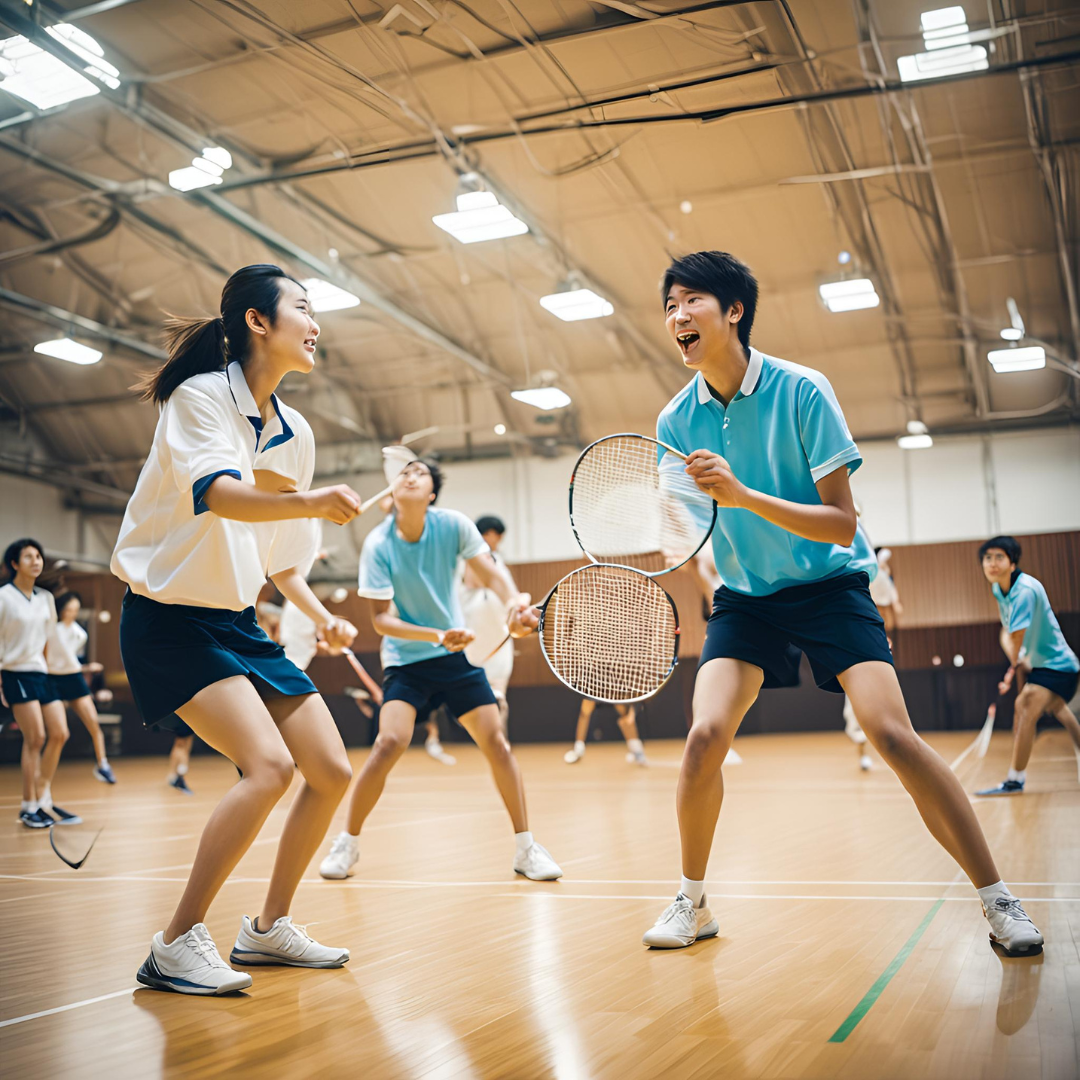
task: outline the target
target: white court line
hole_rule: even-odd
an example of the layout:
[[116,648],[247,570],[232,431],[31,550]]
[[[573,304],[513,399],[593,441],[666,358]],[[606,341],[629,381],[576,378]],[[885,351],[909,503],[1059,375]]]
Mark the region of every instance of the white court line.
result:
[[43,1017],[57,1014],[133,993],[140,987],[136,986],[108,994],[42,1011],[5,1020],[0,1022],[0,1029]]
[[[955,902],[973,903],[978,901],[978,897],[902,896],[791,894],[759,894],[709,893],[709,899],[766,900],[791,900],[800,901],[813,900],[836,901],[880,901],[897,902],[901,901],[936,902],[940,900]],[[670,902],[673,894],[650,895],[577,894],[556,892],[536,892],[524,890],[516,892],[490,894],[497,897],[552,898],[560,900],[607,900],[636,901],[645,900]],[[1056,902],[1080,904],[1080,897],[1048,898],[1026,899],[1025,903],[1031,904]]]

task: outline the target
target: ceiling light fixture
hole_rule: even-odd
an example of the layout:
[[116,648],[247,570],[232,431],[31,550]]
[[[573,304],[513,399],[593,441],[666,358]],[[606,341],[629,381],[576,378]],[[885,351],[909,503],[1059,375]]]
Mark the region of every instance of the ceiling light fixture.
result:
[[60,338],[39,343],[34,348],[35,353],[46,355],[72,363],[80,365],[91,365],[97,363],[102,357],[102,352],[81,344],[67,337]]
[[899,57],[897,62],[900,79],[905,82],[989,69],[987,49],[972,43],[989,39],[991,31],[969,31],[964,8],[959,5],[923,12],[919,18],[926,52]]
[[307,291],[309,302],[313,311],[317,313],[330,312],[359,306],[361,302],[359,297],[331,283],[319,278],[310,278],[301,281],[302,287]]
[[546,386],[512,391],[511,395],[514,399],[543,411],[550,411],[568,406],[571,402],[571,397],[556,386]]
[[590,289],[584,287],[573,273],[559,285],[555,293],[541,297],[539,302],[543,308],[563,321],[571,322],[610,316],[614,313],[614,307],[610,302]]
[[433,216],[432,220],[435,225],[462,243],[468,244],[524,234],[529,231],[527,224],[519,219],[505,206],[501,205],[495,194],[483,188],[482,179],[475,173],[466,173],[461,178],[461,188],[456,197],[457,212]]
[[100,93],[99,82],[114,90],[120,86],[119,71],[104,59],[104,51],[95,39],[85,32],[69,24],[62,23],[45,28],[45,32],[59,44],[71,51],[84,68],[81,74],[53,55],[19,35],[0,41],[0,87],[42,110],[56,107]]
[[987,357],[996,373],[1009,373],[1040,369],[1046,367],[1045,351],[1042,346],[1014,347],[989,351]]
[[835,313],[872,308],[879,305],[880,299],[871,280],[867,278],[854,278],[819,285],[819,294],[829,311]]
[[203,149],[201,156],[193,158],[191,165],[185,168],[171,171],[168,178],[170,186],[179,191],[184,192],[221,183],[223,174],[233,163],[231,153],[220,147],[208,147]]
[[897,438],[898,447],[904,450],[909,450],[926,449],[933,446],[933,442],[932,437],[928,434],[910,434]]

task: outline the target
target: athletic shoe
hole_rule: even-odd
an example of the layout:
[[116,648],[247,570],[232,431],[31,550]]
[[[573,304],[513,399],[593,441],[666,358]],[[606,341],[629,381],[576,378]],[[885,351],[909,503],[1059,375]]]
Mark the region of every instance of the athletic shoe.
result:
[[33,829],[45,829],[50,827],[54,822],[47,815],[43,817],[40,810],[31,812],[32,811],[22,810],[19,815],[18,821],[25,827]]
[[293,924],[291,916],[282,916],[265,932],[257,932],[248,916],[243,915],[241,927],[230,957],[232,963],[252,966],[265,965],[283,965],[312,968],[339,968],[350,960],[348,949],[326,947],[313,940],[304,927]]
[[193,790],[188,786],[184,775],[177,775],[168,779],[167,782],[170,786],[186,795],[194,795]]
[[984,914],[991,926],[990,940],[1001,946],[1009,957],[1037,955],[1043,951],[1043,937],[1024,910],[1019,900],[1014,897],[997,897],[991,908],[984,907]]
[[1022,794],[1024,789],[1024,781],[1007,780],[998,785],[993,787],[980,790],[974,793],[978,796],[997,796]]
[[324,878],[333,880],[347,878],[358,861],[359,857],[358,838],[343,831],[333,841],[329,854],[322,862],[319,869],[320,875]]
[[193,995],[222,995],[251,987],[252,977],[246,973],[234,971],[222,959],[205,925],[199,922],[185,934],[178,937],[169,945],[165,945],[162,931],[154,935],[149,956],[137,973],[138,982],[153,989]]
[[869,755],[863,754],[859,760],[859,766],[862,771],[870,771],[872,767],[872,762]]
[[627,751],[626,756],[626,763],[642,766],[647,766],[648,762],[646,758],[643,749],[639,751]]
[[75,825],[82,824],[83,820],[79,815],[68,812],[52,804],[48,809],[48,814],[55,818],[56,825]]
[[681,948],[689,946],[699,939],[713,937],[718,934],[718,925],[707,905],[707,899],[704,895],[696,909],[691,899],[680,892],[673,903],[662,913],[652,928],[645,933],[642,940],[644,945],[655,948]]
[[95,779],[108,784],[113,785],[117,782],[110,765],[106,763],[107,764],[95,766],[93,773]]
[[578,762],[584,757],[584,749],[579,750],[575,747],[564,754],[564,761],[569,764],[573,764]]
[[425,742],[425,749],[429,756],[442,764],[451,766],[456,764],[456,758],[444,751],[440,742],[436,740],[429,740]]
[[554,861],[547,850],[538,843],[534,842],[524,852],[515,856],[513,867],[515,873],[521,874],[531,880],[541,881],[556,880],[562,876],[562,870]]

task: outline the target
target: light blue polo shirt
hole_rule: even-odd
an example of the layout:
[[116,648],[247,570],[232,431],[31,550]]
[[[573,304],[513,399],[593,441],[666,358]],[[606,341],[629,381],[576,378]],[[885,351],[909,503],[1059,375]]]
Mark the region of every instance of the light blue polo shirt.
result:
[[[400,619],[414,625],[446,630],[465,626],[460,603],[456,571],[459,558],[468,560],[490,550],[471,519],[457,511],[432,507],[427,510],[422,534],[418,542],[412,543],[401,538],[392,515],[378,525],[365,539],[360,557],[358,594],[368,599],[392,600]],[[431,642],[407,640],[383,636],[380,653],[383,669],[415,663],[450,654],[447,649]]]
[[992,592],[997,602],[1002,626],[1009,632],[1024,630],[1023,646],[1028,661],[1033,668],[1044,668],[1056,671],[1074,672],[1080,670],[1080,660],[1066,642],[1041,582],[1021,571],[1005,595],[996,583],[992,585]]
[[[726,408],[714,398],[700,372],[663,410],[657,421],[657,438],[685,454],[701,448],[720,454],[729,462],[736,477],[749,488],[796,503],[821,505],[815,483],[841,466],[853,473],[863,462],[829,382],[820,372],[751,350],[747,370],[740,388]],[[763,597],[788,587],[859,571],[871,574],[876,561],[868,542],[857,536],[851,547],[803,539],[744,508],[719,508],[712,539],[716,567],[725,585],[736,592]],[[661,470],[685,467],[671,454],[661,455]]]

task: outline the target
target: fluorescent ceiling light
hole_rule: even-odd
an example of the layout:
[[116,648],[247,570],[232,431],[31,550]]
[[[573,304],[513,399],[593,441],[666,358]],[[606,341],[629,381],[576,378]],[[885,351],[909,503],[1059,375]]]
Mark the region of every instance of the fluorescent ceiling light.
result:
[[507,207],[501,205],[494,193],[487,191],[466,191],[456,197],[457,212],[432,217],[433,223],[462,243],[472,243],[524,234],[529,231],[526,223],[517,218]]
[[988,359],[997,373],[1009,373],[1021,371],[1041,369],[1045,367],[1045,350],[1042,346],[1017,347],[989,351],[987,355]]
[[324,280],[316,278],[312,278],[301,281],[302,287],[307,291],[310,304],[314,312],[327,312],[345,309],[357,306],[362,302],[359,297]]
[[576,321],[611,316],[614,311],[614,305],[588,288],[579,288],[554,293],[541,297],[539,303],[548,311],[564,321]]
[[1020,341],[1024,336],[1024,330],[1013,327],[1002,328],[1000,332],[1001,338],[1008,341]]
[[908,434],[898,438],[897,443],[900,448],[906,450],[926,449],[932,447],[933,443],[932,437],[928,434]]
[[907,424],[907,433],[913,435],[924,435],[928,433],[928,430],[926,424],[918,420],[910,420]]
[[544,411],[549,411],[565,407],[570,404],[572,399],[562,390],[554,386],[512,391],[511,395],[514,399]]
[[46,355],[80,365],[89,365],[97,363],[102,357],[102,352],[81,344],[67,337],[57,339],[40,343],[34,347],[34,352]]
[[967,26],[965,10],[958,5],[921,13],[920,21],[926,52],[899,57],[897,62],[900,78],[905,82],[989,69],[987,49],[972,43],[977,40],[986,40],[988,36],[985,31],[971,32]]
[[205,147],[199,157],[193,158],[190,166],[169,172],[169,185],[179,191],[184,192],[221,183],[223,172],[232,167],[232,155],[222,147]]
[[105,60],[102,48],[89,34],[69,24],[60,24],[44,28],[47,34],[71,52],[83,68],[83,75],[21,35],[0,40],[0,88],[29,102],[40,110],[48,109],[100,93],[100,82],[113,89],[120,87],[119,71]]
[[872,280],[865,278],[859,278],[827,283],[819,286],[819,295],[830,311],[834,313],[875,307],[879,305],[880,299],[876,292]]

